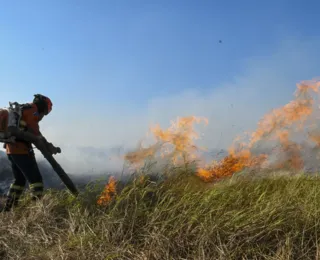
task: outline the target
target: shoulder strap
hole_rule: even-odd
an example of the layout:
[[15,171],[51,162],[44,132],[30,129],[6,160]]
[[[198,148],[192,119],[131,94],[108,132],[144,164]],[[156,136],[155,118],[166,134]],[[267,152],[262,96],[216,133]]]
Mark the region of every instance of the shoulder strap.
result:
[[32,104],[28,103],[24,104],[19,104],[22,111],[27,109],[31,109],[32,108]]

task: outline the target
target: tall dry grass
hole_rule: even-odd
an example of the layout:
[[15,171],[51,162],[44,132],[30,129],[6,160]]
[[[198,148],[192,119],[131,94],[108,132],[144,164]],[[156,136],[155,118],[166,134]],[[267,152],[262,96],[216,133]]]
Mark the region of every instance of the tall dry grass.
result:
[[0,259],[40,259],[196,259],[318,259],[320,255],[320,178],[307,176],[291,177],[286,176],[256,179],[241,177],[223,181],[215,185],[202,183],[196,176],[176,174],[162,181],[152,182],[146,176],[139,176],[118,190],[118,196],[106,206],[101,207],[96,204],[97,196],[101,190],[91,187],[76,200],[66,192],[48,191],[42,201],[33,204],[27,197],[14,211],[0,214]]

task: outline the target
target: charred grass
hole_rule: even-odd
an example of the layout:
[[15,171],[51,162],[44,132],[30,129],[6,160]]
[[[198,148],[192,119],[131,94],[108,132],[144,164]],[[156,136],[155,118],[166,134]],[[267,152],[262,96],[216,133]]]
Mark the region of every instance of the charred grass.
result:
[[320,178],[307,176],[290,177],[286,176],[254,179],[244,177],[226,180],[215,185],[202,183],[197,177],[180,173],[161,181],[152,181],[146,176],[142,179],[140,175],[118,189],[118,195],[106,206],[97,206],[96,201],[100,190],[91,186],[78,198],[74,198],[65,191],[48,191],[42,201],[33,204],[27,197],[14,211],[0,214],[0,259],[18,259],[22,260],[41,259],[191,259],[318,259],[320,255]]

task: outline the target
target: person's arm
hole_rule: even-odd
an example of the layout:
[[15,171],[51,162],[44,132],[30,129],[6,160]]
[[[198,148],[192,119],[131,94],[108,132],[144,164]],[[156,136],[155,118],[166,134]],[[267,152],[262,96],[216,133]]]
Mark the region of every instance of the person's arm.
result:
[[54,154],[61,153],[61,149],[59,147],[55,147],[52,143],[48,142],[46,138],[41,133],[39,124],[37,121],[33,121],[32,123],[28,125],[27,131],[37,136],[40,140],[40,142],[43,142],[48,151],[52,154]]

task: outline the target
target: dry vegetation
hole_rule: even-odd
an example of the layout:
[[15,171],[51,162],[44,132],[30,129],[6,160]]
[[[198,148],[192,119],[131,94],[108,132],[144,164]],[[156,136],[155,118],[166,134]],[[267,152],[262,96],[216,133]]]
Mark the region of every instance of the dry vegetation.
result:
[[[320,134],[311,116],[320,115],[320,110],[315,106],[313,95],[319,93],[320,82],[310,82],[297,84],[297,90],[294,100],[282,107],[272,111],[263,117],[247,142],[236,142],[229,150],[229,155],[219,162],[192,168],[192,162],[197,156],[197,148],[192,140],[198,137],[193,128],[193,124],[204,120],[193,116],[179,119],[167,130],[163,130],[158,126],[152,129],[157,143],[148,147],[141,147],[137,150],[126,154],[125,158],[137,172],[145,171],[144,165],[147,158],[157,161],[155,157],[160,154],[165,159],[172,158],[173,168],[163,170],[160,178],[156,181],[151,181],[148,174],[140,174],[124,185],[117,183],[112,178],[106,188],[90,185],[80,197],[74,198],[65,191],[49,191],[42,200],[34,204],[26,198],[15,211],[0,214],[0,259],[55,259],[229,259],[320,259],[320,179],[316,176],[279,174],[278,169],[291,169],[291,173],[304,169],[306,165],[303,159],[304,147],[293,139],[297,131],[315,144],[314,155],[320,155]],[[268,154],[256,154],[251,151],[262,142],[278,141],[280,147],[271,153],[277,158],[270,160]],[[255,171],[241,175],[234,175],[248,168]],[[260,169],[272,169],[276,172],[266,174]]]
[[97,205],[97,197],[101,190],[91,185],[82,196],[76,199],[66,192],[49,191],[41,202],[34,204],[27,199],[14,211],[0,214],[0,251],[1,259],[186,259],[317,259],[320,255],[319,245],[320,241],[320,183],[318,178],[304,176],[294,177],[262,178],[256,179],[240,177],[223,181],[215,185],[202,183],[199,178],[180,172],[162,181],[154,182],[150,181],[147,176],[139,176],[123,187],[117,189],[118,193],[106,207]]

